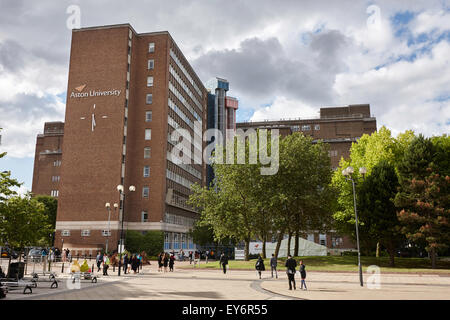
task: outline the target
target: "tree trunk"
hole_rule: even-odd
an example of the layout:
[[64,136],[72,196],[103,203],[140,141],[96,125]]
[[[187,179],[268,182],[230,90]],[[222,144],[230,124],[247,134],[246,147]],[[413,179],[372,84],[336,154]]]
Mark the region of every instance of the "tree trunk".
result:
[[395,265],[395,248],[391,245],[393,244],[389,245],[388,249],[386,250],[388,251],[390,264],[389,265],[390,267],[394,267]]
[[431,248],[431,252],[430,253],[431,259],[432,269],[436,269],[436,252],[435,248]]
[[292,233],[293,232],[289,231],[288,236],[288,244],[287,251],[287,255],[290,255],[291,251],[290,252],[291,248],[291,243]]
[[295,232],[295,241],[294,252],[294,256],[299,256],[299,231],[298,228]]
[[278,236],[277,243],[274,255],[275,255],[275,258],[278,258],[279,251],[284,234],[284,230],[283,230],[279,232]]
[[244,257],[245,261],[249,261],[249,245],[250,239],[248,238],[244,240],[245,242],[245,248],[244,252],[245,258]]
[[262,253],[262,258],[265,259],[266,259],[266,238],[267,238],[265,234],[263,237]]
[[376,256],[377,258],[380,257],[380,242],[377,242],[376,251]]

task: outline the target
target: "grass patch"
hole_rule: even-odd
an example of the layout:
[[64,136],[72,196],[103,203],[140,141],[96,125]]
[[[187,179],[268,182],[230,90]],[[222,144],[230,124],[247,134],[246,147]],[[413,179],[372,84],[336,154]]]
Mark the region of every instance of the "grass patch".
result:
[[[389,257],[372,257],[362,256],[361,261],[364,273],[369,265],[376,265],[380,267],[382,272],[389,273],[393,272],[410,273],[450,273],[450,261],[437,260],[437,269],[431,269],[431,263],[430,259],[424,258],[395,258],[395,267],[389,267]],[[307,271],[347,272],[358,272],[357,260],[356,256],[314,256],[310,257],[295,257],[296,261],[302,260],[306,266]],[[229,260],[229,268],[239,270],[255,270],[256,258],[249,261],[241,261]],[[219,261],[210,261],[207,265],[203,259],[200,264],[200,268],[205,269],[220,269]],[[284,265],[286,258],[278,258],[278,270],[284,270]],[[265,259],[266,270],[270,270],[269,259]],[[183,266],[183,268],[194,268],[190,265],[188,266]]]

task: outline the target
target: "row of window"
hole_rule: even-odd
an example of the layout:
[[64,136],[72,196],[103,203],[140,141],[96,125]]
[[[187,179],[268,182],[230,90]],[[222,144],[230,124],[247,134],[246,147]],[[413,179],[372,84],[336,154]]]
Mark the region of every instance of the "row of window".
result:
[[328,153],[330,157],[336,157],[338,155],[338,151],[336,150],[330,150]]
[[170,81],[169,84],[169,89],[182,104],[187,108],[197,121],[201,121],[202,120],[200,116],[192,107],[189,103],[184,97],[178,90]]
[[189,88],[178,74],[171,64],[169,67],[169,71],[175,79],[184,90],[188,96],[192,99],[199,109],[202,110],[202,106],[201,104]]
[[170,51],[170,55],[174,61],[183,73],[188,80],[193,86],[194,88],[197,92],[200,97],[202,97],[202,93],[201,91],[194,80],[192,78],[176,55],[174,51],[171,48]]
[[169,98],[168,100],[168,104],[171,109],[190,127],[193,129],[194,128],[194,124],[193,123],[179,107]]
[[[202,139],[196,132],[195,127],[194,130],[194,137],[193,141],[191,136],[191,143],[195,146],[193,147],[197,148],[201,155],[202,151],[202,142],[201,144]],[[172,128],[176,129],[183,128],[178,122],[169,115],[168,116],[168,123]]]
[[[302,125],[301,128],[302,131],[311,131],[311,125]],[[295,125],[291,127],[291,129],[294,133],[295,132],[300,130],[300,126],[299,125]],[[313,126],[315,131],[319,131],[320,130],[320,126],[321,125],[317,124]]]
[[166,170],[166,176],[168,179],[173,181],[185,187],[190,189],[193,182],[192,182],[181,176],[167,169]]
[[174,214],[165,213],[164,218],[164,222],[166,223],[179,225],[191,227],[194,225],[195,221],[195,219],[178,215]]
[[[167,139],[169,143],[172,147],[176,147],[175,146],[179,147],[178,144],[183,144],[186,149],[191,151],[191,147],[193,144],[186,139],[184,139],[180,142],[181,141],[173,141],[171,138],[171,134],[169,133],[167,137]],[[195,146],[193,147],[197,149],[197,151],[193,153],[193,159],[196,164],[201,164],[202,162],[202,153],[201,149],[197,146],[198,144],[193,145]],[[176,124],[177,124],[169,115],[168,119],[170,125],[172,121]],[[189,156],[190,160],[192,160],[192,152],[189,154],[185,156]],[[172,156],[168,154],[168,159],[172,159]],[[180,153],[179,157],[184,157]],[[169,151],[172,152],[172,150]]]
[[181,250],[179,249],[188,250],[193,250],[195,249],[195,245],[193,242],[192,238],[186,234],[182,233],[174,233],[166,232],[164,238],[164,249],[167,250]]
[[[85,229],[86,230],[81,230],[81,236],[83,237],[87,237],[91,235],[91,230]],[[66,237],[71,235],[71,231],[69,230],[62,230],[60,235]],[[111,231],[109,230],[102,230],[102,236],[109,237],[107,236],[111,236]]]
[[[201,179],[201,172],[197,170],[191,166],[190,165],[181,163],[182,164],[175,164],[169,160],[167,160],[175,166],[177,166],[191,174],[199,179]],[[169,152],[167,152],[167,158],[170,159],[171,159],[171,153]]]

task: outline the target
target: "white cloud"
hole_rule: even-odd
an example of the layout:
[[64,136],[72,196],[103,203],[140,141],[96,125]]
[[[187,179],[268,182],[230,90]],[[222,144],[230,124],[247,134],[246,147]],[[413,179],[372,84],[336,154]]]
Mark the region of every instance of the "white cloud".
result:
[[250,120],[252,121],[273,120],[278,120],[282,118],[315,118],[319,116],[317,108],[311,107],[311,105],[304,103],[299,100],[288,99],[282,96],[276,98],[274,102],[269,106],[263,107],[256,110]]
[[450,30],[450,13],[442,10],[436,11],[432,11],[428,10],[421,13],[411,22],[410,26],[411,30],[415,36],[419,35],[423,33],[440,33]]

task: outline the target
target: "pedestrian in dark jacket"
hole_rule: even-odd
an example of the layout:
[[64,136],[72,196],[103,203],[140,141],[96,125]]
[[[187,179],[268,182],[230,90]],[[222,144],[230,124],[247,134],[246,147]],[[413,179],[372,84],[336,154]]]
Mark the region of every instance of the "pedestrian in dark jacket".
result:
[[292,282],[293,284],[294,290],[296,290],[295,276],[297,263],[292,257],[291,255],[288,255],[288,259],[286,261],[285,266],[287,269],[286,273],[287,272],[289,283],[289,290],[292,290]]
[[169,272],[173,272],[174,268],[175,256],[173,253],[170,257],[169,262]]
[[135,274],[137,273],[137,270],[139,266],[139,259],[135,256],[137,255],[133,255],[132,259],[131,260],[131,267]]
[[164,268],[164,272],[167,272],[168,263],[169,261],[169,257],[168,253],[165,253],[163,259]]
[[273,253],[272,256],[272,257],[270,261],[271,271],[272,278],[273,278],[274,270],[275,272],[276,278],[278,278],[277,273],[277,259],[274,255]]
[[128,273],[127,272],[129,262],[129,258],[127,254],[125,254],[123,260],[123,266],[124,274]]
[[262,271],[265,271],[265,268],[264,261],[261,256],[259,256],[257,261],[255,265],[256,270],[258,271],[259,276],[260,280],[261,278]]
[[163,262],[163,254],[165,253],[160,253],[158,256],[158,272],[162,272]]
[[300,262],[300,267],[301,283],[301,289],[303,289],[303,285],[305,286],[305,290],[307,290],[305,279],[306,279],[306,269],[305,271],[306,266],[304,264],[302,260]]
[[226,274],[226,267],[228,263],[228,258],[223,252],[220,258],[220,263],[223,267],[223,273]]

